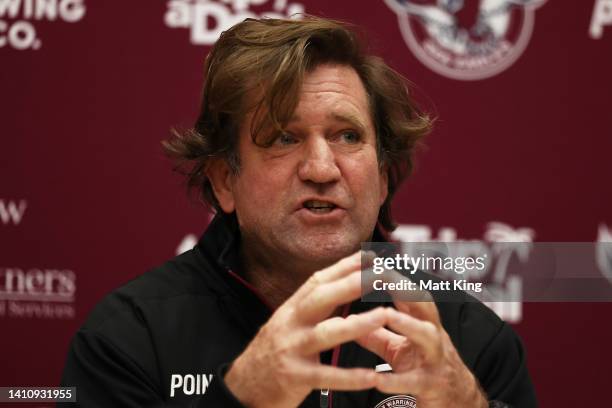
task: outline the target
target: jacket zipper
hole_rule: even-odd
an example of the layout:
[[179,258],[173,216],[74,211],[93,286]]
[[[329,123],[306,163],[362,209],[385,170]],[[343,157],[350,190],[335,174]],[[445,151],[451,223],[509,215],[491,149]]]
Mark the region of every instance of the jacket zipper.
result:
[[[328,389],[320,389],[320,408],[333,408],[332,391]],[[340,344],[333,349],[331,363],[332,366],[338,366],[339,359],[341,346]],[[350,308],[350,304],[344,305],[341,313],[343,318],[346,318],[349,312]]]
[[329,406],[329,396],[330,390],[328,389],[321,389],[320,393],[320,408],[328,408]]

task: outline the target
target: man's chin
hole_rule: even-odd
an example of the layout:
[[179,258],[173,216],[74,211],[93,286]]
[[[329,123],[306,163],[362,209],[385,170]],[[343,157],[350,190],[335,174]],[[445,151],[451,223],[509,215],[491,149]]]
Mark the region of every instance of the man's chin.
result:
[[313,264],[317,269],[321,269],[331,265],[339,260],[352,254],[361,248],[359,243],[338,242],[314,242],[312,241],[303,243],[300,247],[296,249],[298,253],[296,255],[304,262]]

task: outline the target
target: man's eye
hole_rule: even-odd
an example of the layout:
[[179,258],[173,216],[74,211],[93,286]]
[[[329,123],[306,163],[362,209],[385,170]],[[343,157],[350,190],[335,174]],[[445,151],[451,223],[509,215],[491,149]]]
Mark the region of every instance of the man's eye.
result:
[[360,135],[357,132],[353,131],[343,131],[341,135],[342,141],[343,141],[349,144],[354,144],[358,143],[361,139]]
[[280,133],[282,134],[278,135],[274,142],[274,144],[281,145],[289,145],[294,144],[298,141],[296,137],[289,133]]

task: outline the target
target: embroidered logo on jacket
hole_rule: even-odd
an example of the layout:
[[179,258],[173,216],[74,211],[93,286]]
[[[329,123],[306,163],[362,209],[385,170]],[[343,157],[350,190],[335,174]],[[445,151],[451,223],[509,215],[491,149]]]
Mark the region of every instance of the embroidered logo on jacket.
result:
[[176,392],[182,388],[183,395],[201,395],[205,393],[213,378],[213,374],[198,374],[194,375],[190,374],[185,375],[173,374],[171,375],[170,390],[170,397],[174,397]]
[[417,408],[417,403],[415,398],[411,396],[407,395],[395,395],[384,400],[375,406],[375,408]]

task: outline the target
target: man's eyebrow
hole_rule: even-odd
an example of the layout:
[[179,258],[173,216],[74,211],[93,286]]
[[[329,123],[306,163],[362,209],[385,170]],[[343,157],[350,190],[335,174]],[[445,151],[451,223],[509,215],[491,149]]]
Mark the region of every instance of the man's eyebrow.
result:
[[354,127],[359,131],[363,133],[366,129],[365,125],[359,116],[350,113],[336,112],[329,112],[329,116],[335,120],[347,123]]
[[[360,118],[360,117],[354,114],[341,112],[329,112],[327,116],[335,120],[341,122],[346,123],[356,128],[359,132],[364,132],[367,128],[364,122]],[[289,121],[289,123],[295,122],[299,122],[301,119],[299,115],[293,115]]]

